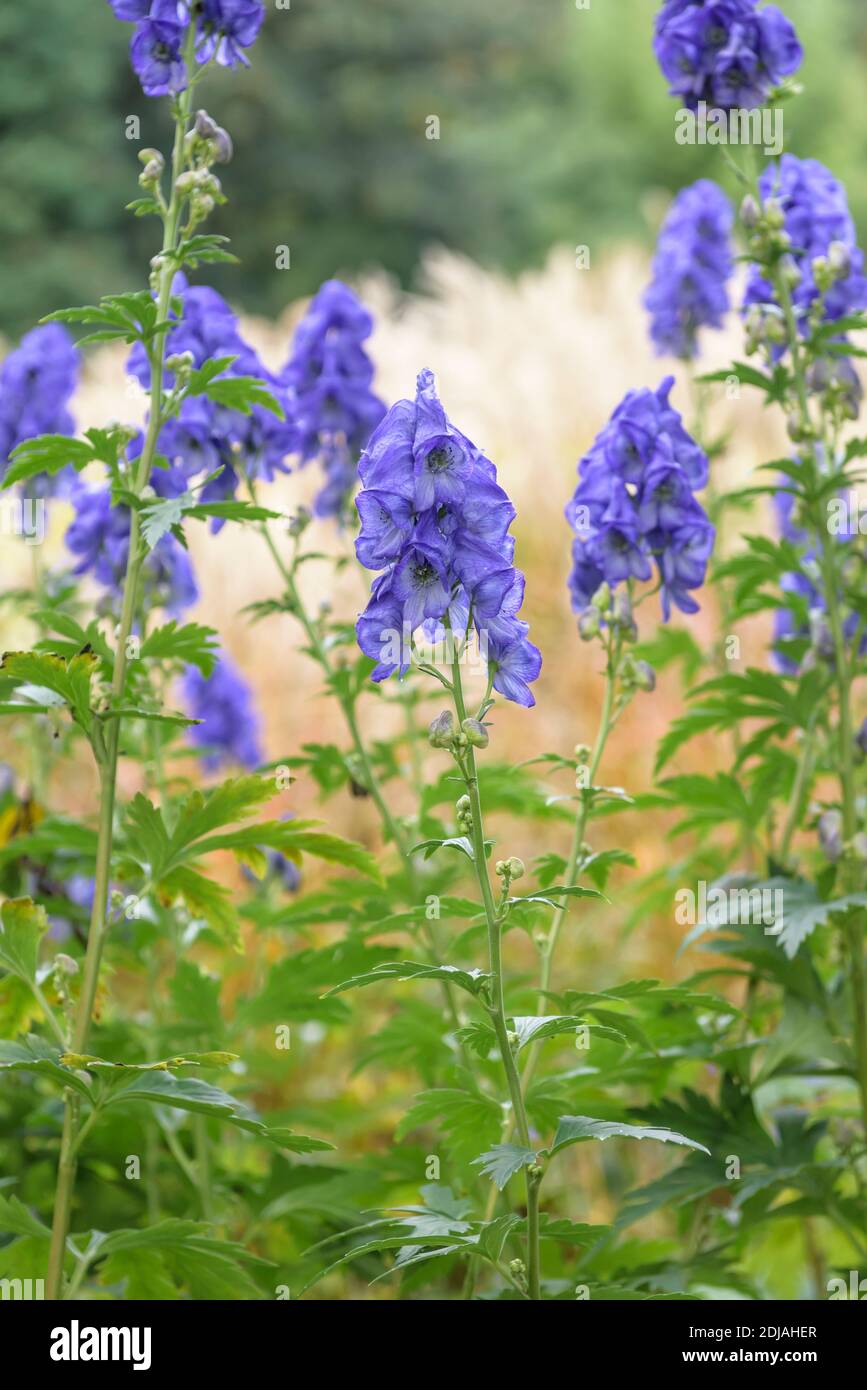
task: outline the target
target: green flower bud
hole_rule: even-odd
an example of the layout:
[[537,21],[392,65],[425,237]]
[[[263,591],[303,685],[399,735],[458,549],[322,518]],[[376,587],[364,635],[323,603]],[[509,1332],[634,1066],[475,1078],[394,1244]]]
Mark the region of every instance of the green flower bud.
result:
[[852,268],[851,253],[849,247],[841,241],[837,240],[831,243],[828,249],[828,258],[830,269],[837,278],[846,278],[850,273]]
[[467,717],[462,723],[462,731],[469,745],[473,747],[482,749],[487,747],[489,743],[489,738],[487,730],[481,722]]
[[606,613],[609,609],[611,605],[611,590],[609,584],[604,580],[591,598],[591,606],[599,610],[600,613]]
[[576,744],[574,751],[576,762],[580,765],[584,765],[588,764],[592,755],[592,750],[590,746],[586,744]]
[[641,691],[651,692],[656,688],[656,673],[650,664],[643,660],[636,660],[633,664],[632,679],[636,687]]
[[446,709],[430,723],[428,736],[430,744],[435,748],[449,748],[454,740],[454,721],[452,713]]
[[522,877],[525,872],[525,867],[523,862],[518,858],[513,856],[507,862],[510,878],[514,881]]
[[578,629],[581,640],[586,641],[593,640],[600,632],[600,612],[591,605],[580,614],[578,621]]
[[79,973],[79,965],[75,960],[65,953],[59,953],[55,956],[53,964],[54,969],[68,976],[73,976]]

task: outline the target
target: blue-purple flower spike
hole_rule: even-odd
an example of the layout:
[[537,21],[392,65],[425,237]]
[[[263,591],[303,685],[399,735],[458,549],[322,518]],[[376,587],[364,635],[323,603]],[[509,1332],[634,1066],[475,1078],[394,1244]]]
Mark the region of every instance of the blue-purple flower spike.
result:
[[363,566],[381,572],[373,583],[370,600],[356,627],[360,648],[377,663],[372,675],[377,682],[408,668],[412,635],[424,624],[426,635],[436,638],[446,625],[461,635],[473,624],[493,678],[493,688],[509,700],[528,707],[535,703],[529,687],[541,670],[541,653],[528,639],[528,624],[517,616],[523,599],[524,577],[513,565],[514,540],[508,533],[516,511],[496,479],[496,467],[450,422],[438,398],[433,374],[425,369],[418,377],[416,398],[395,403],[375,431],[358,467],[363,486],[356,500],[362,526],[355,548]]
[[[768,165],[759,182],[763,202],[776,198],[783,213],[785,230],[790,240],[790,255],[801,277],[792,289],[792,301],[801,331],[807,333],[809,312],[820,293],[815,280],[814,261],[827,256],[834,242],[844,249],[848,264],[846,273],[825,293],[823,307],[825,320],[833,321],[867,307],[867,277],[863,274],[864,258],[858,245],[856,228],[849,209],[846,189],[820,161],[785,154],[779,162]],[[750,271],[743,306],[776,304],[775,290],[754,266]]]
[[775,5],[759,6],[756,0],[665,0],[655,22],[654,50],[661,69],[670,84],[670,94],[680,98],[686,107],[695,111],[701,101],[718,110],[751,109],[764,105],[776,88],[799,68],[804,54],[792,23]]
[[731,237],[734,215],[730,202],[719,186],[710,180],[702,179],[681,191],[675,199],[661,229],[652,271],[652,280],[642,302],[651,315],[650,334],[658,353],[667,354],[686,360],[698,356],[697,333],[703,327],[720,328],[730,306],[728,286],[734,267]]
[[583,613],[604,581],[613,589],[629,580],[648,581],[657,568],[664,619],[670,618],[672,605],[689,614],[699,610],[691,591],[702,585],[716,532],[694,494],[706,484],[709,460],[685,429],[680,415],[667,400],[675,378],[667,377],[655,393],[648,389],[629,391],[579,464],[579,483],[565,513],[574,532],[573,566],[569,581],[573,610]]
[[[7,356],[0,366],[0,477],[6,471],[13,450],[27,440],[45,434],[73,434],[75,425],[68,406],[77,386],[80,367],[80,355],[66,329],[56,323],[34,328],[22,338],[20,345]],[[76,475],[70,466],[51,478],[47,475],[30,481],[28,487],[40,486],[44,492],[66,492]]]
[[204,749],[203,765],[212,771],[226,764],[236,763],[250,769],[257,767],[262,760],[259,738],[260,728],[251,688],[235,668],[223,654],[212,674],[207,678],[195,667],[188,668],[182,684],[184,706],[191,717],[203,721],[189,729],[188,736],[193,744]]
[[315,499],[314,510],[320,516],[340,516],[357,482],[357,462],[373,430],[385,413],[385,405],[371,390],[375,368],[364,346],[373,329],[373,318],[354,293],[342,282],[330,279],[320,287],[295,332],[291,354],[280,378],[291,398],[291,410],[298,432],[297,448],[302,466],[319,458],[327,481]]

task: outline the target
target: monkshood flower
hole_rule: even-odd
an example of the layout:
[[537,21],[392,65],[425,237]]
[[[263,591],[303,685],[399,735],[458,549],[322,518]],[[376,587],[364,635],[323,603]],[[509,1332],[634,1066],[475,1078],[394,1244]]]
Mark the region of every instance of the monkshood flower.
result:
[[214,60],[225,68],[248,64],[245,50],[255,43],[266,12],[260,0],[107,0],[117,18],[135,24],[130,46],[131,62],[146,95],[157,97],[182,92],[189,82],[185,54],[191,24],[195,26],[195,58],[200,65]]
[[[80,355],[67,331],[60,325],[50,324],[33,329],[22,338],[20,345],[7,356],[0,366],[0,477],[5,472],[11,454],[16,447],[28,439],[44,434],[72,434],[76,425],[67,406],[77,387],[80,367]],[[43,492],[65,492],[76,475],[71,466],[52,477],[44,476],[27,484],[31,488],[38,483]]]
[[252,769],[262,762],[259,738],[259,721],[254,706],[252,691],[241,675],[225,656],[221,656],[211,675],[206,678],[196,667],[189,667],[182,684],[184,706],[190,717],[203,721],[188,730],[188,737],[193,744],[204,749],[203,764],[208,770],[214,770],[225,764],[235,763]]
[[680,415],[667,400],[675,378],[667,377],[655,392],[648,389],[629,391],[579,464],[579,481],[565,514],[575,533],[572,571],[569,582],[573,609],[582,614],[603,582],[613,590],[630,580],[648,581],[657,566],[663,615],[667,622],[673,605],[688,614],[699,610],[691,591],[702,586],[716,533],[695,495],[707,482],[708,461],[704,452],[685,430]]
[[[788,154],[766,168],[759,183],[763,204],[775,199],[784,219],[784,230],[790,242],[789,254],[796,271],[792,274],[792,301],[801,331],[807,331],[810,310],[821,294],[824,319],[830,322],[867,307],[867,278],[863,273],[864,262],[844,187],[821,162]],[[744,311],[755,305],[776,305],[776,291],[756,267],[752,267],[744,298]],[[825,275],[836,267],[837,273]]]
[[[119,596],[125,579],[129,551],[130,513],[127,507],[112,506],[110,490],[106,487],[91,487],[79,482],[72,494],[75,516],[65,535],[66,546],[78,560],[74,574],[89,574],[112,595]],[[197,601],[198,591],[187,552],[169,532],[148,554],[143,567],[143,585],[147,606],[163,608],[176,615]]]
[[[274,374],[270,373],[240,333],[237,317],[223,298],[209,287],[189,285],[183,276],[177,276],[176,287],[182,306],[181,319],[166,337],[167,359],[189,353],[195,369],[216,358],[235,357],[225,376],[252,376],[262,381],[284,407],[285,420],[256,405],[249,415],[215,404],[203,396],[189,397],[160,433],[158,452],[170,465],[168,469],[155,469],[150,482],[161,496],[181,495],[197,477],[206,477],[220,468],[221,473],[201,490],[201,501],[227,500],[235,496],[241,476],[271,482],[277,473],[290,471],[285,459],[297,450],[297,434],[288,390]],[[127,369],[147,390],[150,385],[150,366],[144,349],[137,344],[129,356]],[[173,373],[166,373],[167,385],[173,385]],[[222,523],[216,521],[211,528],[217,531]]]
[[446,628],[461,636],[473,625],[496,690],[509,700],[529,707],[535,702],[529,687],[541,672],[541,654],[528,640],[528,624],[518,617],[524,590],[524,576],[513,566],[514,540],[508,533],[516,511],[497,481],[495,466],[449,420],[437,396],[433,374],[427,369],[419,374],[415,401],[403,400],[393,406],[375,430],[358,466],[363,487],[356,499],[362,527],[355,546],[362,565],[381,572],[373,582],[369,604],[356,623],[360,650],[377,662],[371,677],[378,682],[409,667],[412,637],[420,627],[431,641],[441,640]]
[[681,98],[685,106],[695,112],[701,102],[720,110],[751,109],[764,105],[774,90],[800,67],[803,52],[792,22],[774,5],[758,7],[757,0],[666,0],[657,16],[653,48],[672,95]]
[[687,360],[698,354],[697,333],[701,327],[720,328],[730,305],[727,285],[734,268],[731,238],[734,216],[730,202],[718,185],[703,178],[678,194],[662,226],[652,269],[652,280],[642,302],[651,315],[650,334],[658,352]]
[[[782,672],[793,674],[819,661],[834,663],[834,646],[823,594],[817,586],[819,573],[818,556],[808,543],[808,533],[797,524],[795,512],[796,498],[783,479],[779,490],[774,494],[773,505],[778,531],[782,538],[802,550],[802,562],[799,570],[782,576],[780,586],[784,594],[792,595],[793,606],[775,609],[773,640],[775,663]],[[843,620],[844,635],[850,639],[854,637],[859,624],[857,614],[851,612]],[[793,659],[790,643],[794,642],[810,644],[806,656],[800,663]],[[846,545],[857,536],[857,520],[850,532],[835,535],[838,543]],[[861,651],[866,646],[862,640]]]
[[327,481],[314,501],[314,512],[322,517],[340,515],[356,482],[358,458],[385,412],[385,404],[370,390],[375,368],[363,345],[373,329],[373,318],[352,291],[339,280],[329,280],[321,286],[296,330],[290,356],[280,379],[291,394],[293,416],[298,432],[298,451],[302,465],[319,458]]

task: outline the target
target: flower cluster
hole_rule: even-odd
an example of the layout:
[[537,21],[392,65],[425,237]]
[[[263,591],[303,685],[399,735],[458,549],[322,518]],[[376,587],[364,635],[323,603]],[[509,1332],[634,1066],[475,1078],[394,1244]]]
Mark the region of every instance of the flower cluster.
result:
[[728,283],[734,266],[731,239],[734,216],[730,202],[718,185],[704,178],[684,189],[677,196],[662,226],[653,265],[652,280],[642,302],[651,315],[651,337],[659,353],[667,353],[683,359],[693,359],[697,354],[697,332],[702,327],[720,328],[729,307]]
[[196,667],[189,667],[183,681],[184,706],[191,717],[202,721],[190,729],[188,735],[192,743],[204,750],[203,765],[213,771],[226,763],[237,763],[248,768],[258,767],[262,759],[259,741],[259,722],[254,707],[252,692],[243,678],[225,656],[221,657],[211,675],[206,677]]
[[666,0],[655,22],[654,50],[664,76],[669,80],[671,95],[680,97],[688,108],[695,111],[702,100],[717,109],[751,109],[765,104],[775,88],[799,68],[804,54],[792,23],[775,5],[758,8],[757,0]]
[[291,396],[293,417],[298,433],[297,449],[302,465],[319,457],[327,481],[315,500],[314,509],[319,516],[340,515],[356,482],[358,458],[385,412],[384,403],[370,390],[374,374],[373,365],[363,345],[374,327],[371,315],[347,286],[334,279],[322,284],[295,333],[291,355],[280,377]]
[[[75,424],[67,406],[77,386],[81,358],[66,330],[61,325],[51,324],[34,329],[24,336],[18,348],[7,356],[0,367],[0,476],[4,472],[14,449],[24,441],[43,434],[72,434]],[[38,481],[45,490],[64,491],[75,474],[71,467],[50,478],[44,474]]]
[[[106,486],[91,487],[78,481],[71,494],[76,515],[67,530],[65,540],[67,547],[78,560],[74,573],[78,575],[88,573],[113,596],[122,591],[127,568],[130,532],[130,510],[124,506],[112,506],[110,489]],[[143,567],[144,601],[147,607],[161,607],[176,615],[197,601],[198,592],[188,554],[174,536],[168,532],[148,554]]]
[[[178,496],[187,490],[193,479],[219,473],[200,490],[202,502],[226,500],[236,494],[242,470],[246,478],[272,481],[276,472],[287,472],[286,456],[297,449],[295,428],[289,421],[290,407],[289,394],[242,337],[235,314],[217,292],[205,286],[189,286],[181,275],[176,279],[176,291],[183,304],[179,324],[168,333],[166,347],[168,362],[187,356],[187,365],[197,370],[210,360],[234,356],[235,360],[222,375],[254,377],[262,381],[285,408],[287,419],[281,419],[257,404],[248,415],[214,403],[200,395],[185,398],[178,413],[162,428],[157,449],[170,467],[153,470],[151,484],[160,496]],[[147,389],[150,384],[150,366],[144,349],[138,344],[130,355],[128,370]],[[175,378],[170,370],[165,378],[170,386]]]
[[[867,306],[867,278],[863,273],[864,262],[844,187],[820,161],[787,154],[764,170],[759,186],[765,208],[775,212],[787,239],[792,302],[802,331],[806,331],[811,310],[821,298],[823,318],[831,322]],[[772,305],[777,308],[775,290],[755,266],[751,269],[744,300],[744,307]]]
[[382,572],[374,582],[368,606],[357,622],[357,636],[362,651],[377,662],[372,679],[380,681],[410,665],[412,635],[423,625],[427,636],[438,641],[446,628],[461,636],[474,626],[496,690],[510,700],[528,707],[535,702],[528,686],[539,676],[542,655],[528,640],[528,625],[517,616],[523,600],[524,576],[513,566],[514,540],[508,533],[516,512],[497,480],[495,466],[449,421],[437,396],[433,374],[426,369],[418,375],[416,399],[395,403],[374,432],[358,467],[363,486],[355,501],[363,524],[355,548],[363,566]]
[[255,42],[265,16],[265,8],[261,0],[108,0],[117,19],[135,23],[130,49],[132,65],[147,96],[160,96],[185,90],[188,81],[186,53],[191,27],[195,29],[192,41],[196,62],[203,64],[213,60],[226,68],[248,63],[245,52]]
[[714,539],[714,529],[694,494],[706,484],[709,460],[685,429],[680,415],[667,400],[675,378],[667,377],[655,393],[648,389],[630,390],[579,465],[579,482],[565,513],[575,533],[570,589],[573,609],[582,614],[604,582],[611,589],[630,580],[650,580],[654,562],[658,570],[664,619],[669,620],[672,603],[683,612],[696,612],[698,606],[689,591],[702,586]]

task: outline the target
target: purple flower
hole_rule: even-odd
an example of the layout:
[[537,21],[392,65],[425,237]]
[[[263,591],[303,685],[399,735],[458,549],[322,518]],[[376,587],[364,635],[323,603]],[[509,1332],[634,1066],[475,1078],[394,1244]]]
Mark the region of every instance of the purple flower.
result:
[[662,71],[670,84],[670,94],[679,97],[689,109],[696,110],[701,101],[717,109],[754,108],[765,104],[776,87],[799,68],[803,55],[793,24],[774,6],[758,8],[757,0],[666,0],[657,16],[653,48]]
[[658,351],[689,360],[697,355],[697,331],[704,326],[719,328],[729,308],[728,282],[734,269],[731,239],[733,213],[730,203],[718,185],[709,180],[700,180],[679,193],[663,223],[653,264],[653,278],[642,302],[651,315],[651,337]]
[[117,19],[134,23],[136,27],[131,42],[131,61],[146,94],[152,96],[175,94],[187,88],[188,77],[185,50],[191,22],[196,26],[195,58],[202,65],[213,60],[223,66],[249,65],[245,51],[255,42],[264,20],[265,9],[260,0],[195,0],[136,0],[108,0]]
[[222,66],[232,67],[240,64],[248,66],[249,62],[243,50],[252,46],[257,38],[265,17],[265,9],[260,0],[202,0],[199,21],[200,40],[197,47],[197,57],[201,63],[208,61],[213,57]]
[[689,591],[702,586],[715,532],[694,494],[707,482],[707,457],[683,427],[682,419],[667,399],[674,380],[669,376],[655,392],[645,389],[628,393],[579,465],[579,481],[565,514],[575,534],[569,585],[574,611],[582,613],[603,581],[613,588],[626,582],[650,580],[654,562],[659,574],[663,617],[668,621],[672,604],[688,613],[698,608]]
[[[227,303],[216,291],[204,286],[190,286],[181,275],[175,285],[182,304],[182,317],[167,335],[166,356],[190,352],[196,369],[215,358],[234,357],[223,376],[252,376],[262,381],[283,406],[286,418],[282,419],[257,404],[248,415],[197,396],[185,400],[177,417],[167,423],[160,434],[159,452],[170,463],[170,470],[155,470],[151,483],[161,495],[178,495],[194,480],[222,468],[222,473],[202,490],[203,501],[228,500],[235,494],[241,476],[272,481],[277,473],[289,472],[287,457],[298,450],[298,437],[288,391],[266,367],[241,335],[237,318]],[[147,389],[150,384],[150,367],[145,353],[139,344],[130,353],[127,370]],[[213,531],[221,529],[221,521],[212,522]]]
[[[809,311],[820,294],[813,272],[813,260],[827,256],[832,243],[841,242],[848,252],[849,274],[837,280],[824,297],[824,318],[830,322],[867,307],[867,278],[863,273],[863,254],[858,246],[856,229],[850,212],[845,188],[824,165],[813,159],[803,160],[787,153],[764,171],[759,184],[763,201],[776,197],[781,206],[791,244],[790,254],[802,277],[791,293],[801,332],[809,332]],[[755,304],[775,304],[775,291],[754,266],[750,273],[744,299],[744,310]]]
[[[68,404],[77,387],[80,367],[80,355],[67,331],[60,324],[50,324],[33,329],[22,338],[20,345],[7,356],[0,366],[0,477],[4,473],[15,448],[25,441],[43,434],[72,434],[75,426]],[[38,483],[43,493],[65,492],[76,475],[71,467],[54,476],[30,481],[27,486],[32,489]]]
[[363,345],[373,329],[372,317],[348,287],[336,280],[326,281],[316,294],[295,333],[291,354],[280,379],[291,395],[293,416],[298,429],[298,451],[303,465],[319,457],[326,476],[326,484],[313,505],[318,516],[339,516],[355,484],[358,457],[386,410],[382,401],[370,390],[375,369]]
[[237,763],[248,768],[257,767],[262,760],[259,738],[259,720],[255,711],[251,689],[225,656],[221,657],[211,676],[205,677],[196,667],[189,667],[183,681],[184,706],[191,717],[203,721],[187,731],[190,742],[205,750],[203,764],[212,771],[226,763]]
[[[129,551],[130,517],[129,508],[111,505],[111,492],[105,487],[91,488],[80,482],[71,495],[76,514],[65,535],[66,546],[78,560],[74,572],[79,575],[88,573],[115,597],[119,594],[125,578]],[[147,556],[143,569],[143,584],[146,603],[152,607],[162,607],[175,615],[198,601],[198,592],[187,552],[171,534],[166,534]]]
[[134,32],[130,47],[131,62],[146,95],[155,97],[182,92],[187,84],[187,72],[183,52],[185,29],[176,20],[148,18],[139,23]]
[[377,663],[372,675],[377,681],[407,669],[412,655],[411,637],[420,626],[433,641],[439,639],[447,625],[462,636],[472,622],[489,665],[495,690],[525,707],[535,703],[528,685],[538,677],[542,656],[528,640],[528,626],[516,616],[523,600],[524,580],[512,564],[514,541],[507,533],[516,512],[497,482],[495,466],[451,424],[437,396],[432,372],[419,374],[415,401],[402,400],[390,409],[373,434],[358,467],[363,486],[356,500],[362,528],[355,545],[359,560],[369,569],[383,571],[373,583],[369,605],[356,624],[360,649]]

